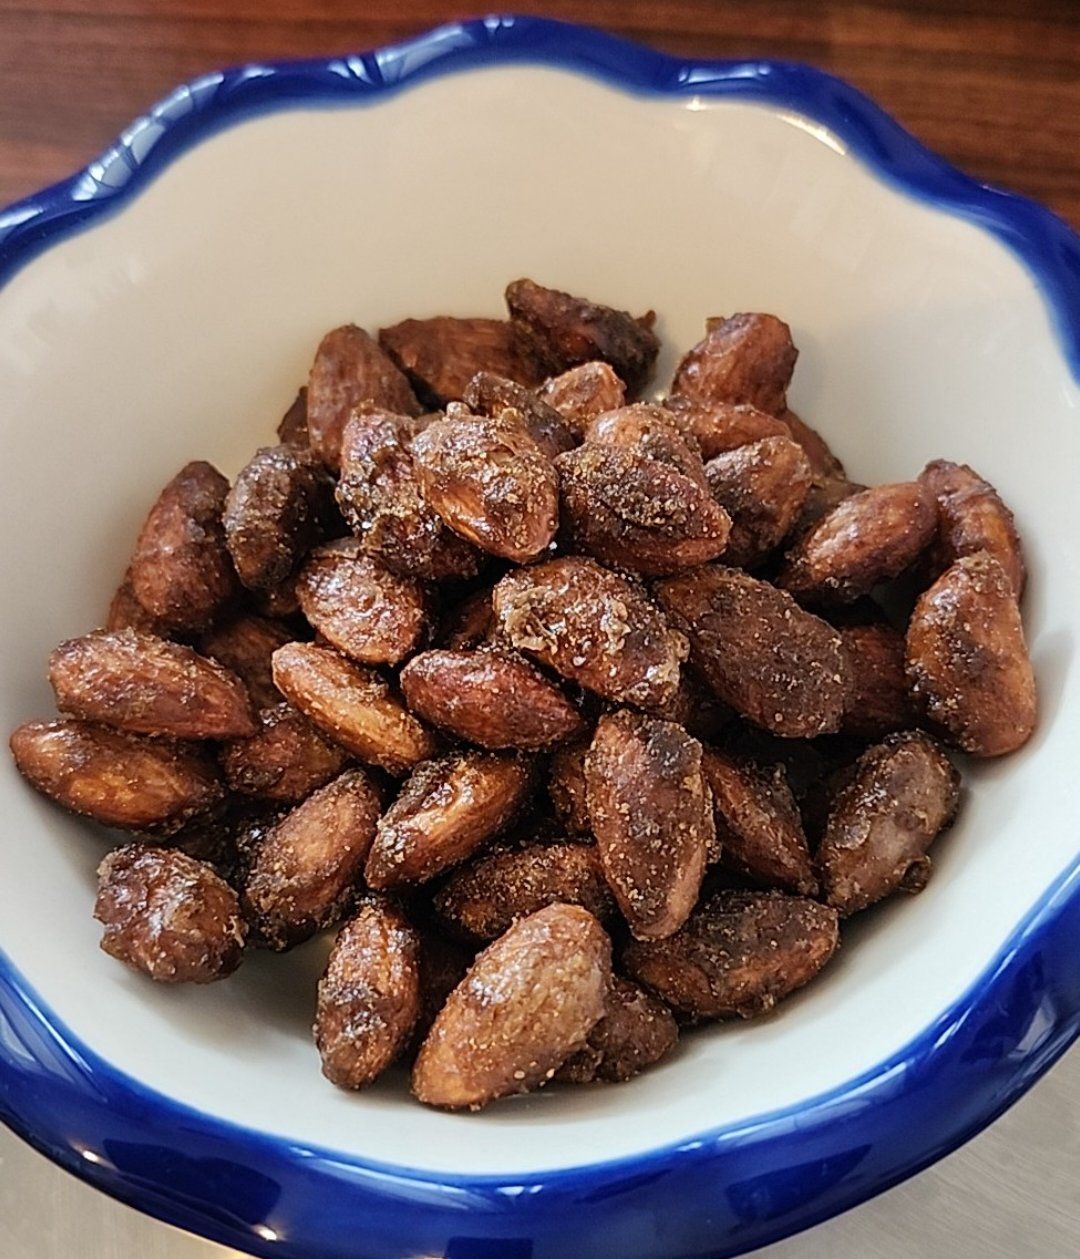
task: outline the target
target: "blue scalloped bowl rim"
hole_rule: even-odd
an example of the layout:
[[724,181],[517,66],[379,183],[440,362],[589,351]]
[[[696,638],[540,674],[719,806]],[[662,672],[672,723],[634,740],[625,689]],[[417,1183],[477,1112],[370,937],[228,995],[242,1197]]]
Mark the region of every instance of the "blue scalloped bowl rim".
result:
[[[422,1254],[457,1259],[558,1259],[619,1254],[623,1259],[719,1259],[755,1249],[853,1206],[940,1158],[991,1122],[1052,1065],[1080,1033],[1080,856],[1043,894],[978,981],[914,1040],[856,1080],[794,1106],[626,1159],[511,1177],[439,1175],[295,1143],[191,1110],[118,1072],[80,1042],[0,951],[0,1119],[52,1160],[118,1199],[170,1223],[252,1254],[290,1259],[397,1259]],[[0,286],[41,250],[120,209],[176,157],[222,128],[275,109],[372,103],[435,76],[512,63],[540,64],[597,78],[629,93],[676,97],[702,94],[752,100],[796,111],[829,128],[872,172],[907,195],[978,224],[1009,246],[1025,263],[1045,301],[1072,374],[1080,381],[1080,241],[1052,212],[1026,199],[976,183],[925,148],[871,101],[844,82],[810,67],[772,61],[687,61],[585,28],[532,17],[496,16],[440,27],[408,42],[353,56],[238,67],[184,84],[132,126],[100,158],[69,179],[0,212]]]

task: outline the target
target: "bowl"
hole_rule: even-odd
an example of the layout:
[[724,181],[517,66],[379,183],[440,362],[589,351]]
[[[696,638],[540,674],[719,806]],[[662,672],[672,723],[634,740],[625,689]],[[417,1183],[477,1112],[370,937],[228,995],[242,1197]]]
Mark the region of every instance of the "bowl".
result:
[[1080,569],[1074,488],[1080,453],[1080,242],[1045,209],[962,177],[850,87],[814,69],[772,62],[685,62],[583,29],[530,18],[496,17],[443,27],[399,46],[322,61],[245,66],[187,83],[140,120],[82,173],[0,214],[0,395],[3,399],[3,726],[51,711],[43,664],[52,643],[98,624],[148,503],[182,462],[201,456],[234,473],[255,445],[268,442],[325,329],[350,320],[373,327],[412,314],[498,314],[503,283],[522,273],[621,307],[661,311],[661,384],[708,314],[769,309],[789,320],[801,352],[792,399],[867,482],[909,477],[936,455],[972,462],[1013,504],[1028,546],[1032,582],[1024,605],[1043,706],[1036,738],[1010,760],[969,765],[962,821],[935,846],[935,875],[922,895],[888,903],[854,923],[837,963],[769,1020],[702,1031],[657,1069],[620,1088],[557,1089],[467,1117],[420,1109],[393,1080],[354,1097],[322,1080],[307,1026],[326,943],[251,960],[231,982],[202,989],[162,991],[102,955],[90,913],[95,869],[108,841],[30,792],[1,760],[0,1109],[7,1124],[59,1164],[141,1210],[235,1248],[281,1259],[564,1259],[584,1255],[655,1259],[737,1255],[847,1208],[935,1160],[990,1122],[1062,1054],[1080,1025],[1080,865],[1075,817]]

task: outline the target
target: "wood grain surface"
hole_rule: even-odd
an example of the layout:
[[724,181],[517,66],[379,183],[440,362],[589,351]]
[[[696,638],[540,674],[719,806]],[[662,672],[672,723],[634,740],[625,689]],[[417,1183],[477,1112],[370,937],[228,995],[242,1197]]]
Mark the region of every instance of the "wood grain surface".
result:
[[[594,24],[674,52],[704,56],[774,56],[807,61],[836,72],[873,96],[925,142],[980,179],[1033,195],[1080,227],[1080,2],[1074,0],[619,0],[532,0],[520,9]],[[204,71],[240,61],[349,52],[406,36],[451,17],[473,15],[484,8],[458,8],[445,0],[0,0],[0,206],[71,172],[98,152],[124,125],[178,82]]]

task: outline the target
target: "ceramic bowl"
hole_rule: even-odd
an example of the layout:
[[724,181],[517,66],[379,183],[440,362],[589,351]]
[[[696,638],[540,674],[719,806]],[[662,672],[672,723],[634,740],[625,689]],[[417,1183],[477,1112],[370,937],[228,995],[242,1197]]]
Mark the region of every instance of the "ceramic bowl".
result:
[[647,1259],[736,1255],[870,1197],[955,1147],[1006,1108],[1071,1042],[1080,1016],[1080,877],[1076,816],[1080,562],[1076,483],[1080,462],[1080,245],[1061,222],[1034,204],[975,184],[928,152],[853,88],[810,68],[766,62],[695,64],[547,20],[494,18],[445,27],[397,47],[325,61],[243,66],[182,86],[79,175],[0,214],[0,369],[2,586],[0,726],[52,711],[42,672],[50,645],[99,623],[141,517],[161,484],[188,458],[208,458],[230,473],[271,436],[324,331],[349,320],[373,327],[409,315],[499,313],[503,283],[521,274],[622,307],[661,311],[661,384],[708,314],[768,309],[790,321],[801,354],[791,398],[865,482],[909,478],[937,455],[970,462],[998,485],[1018,514],[1032,574],[1025,609],[1043,707],[1038,734],[1018,756],[968,767],[962,820],[935,848],[935,875],[920,897],[896,899],[853,925],[836,964],[770,1019],[697,1033],[665,1064],[623,1087],[553,1090],[472,1116],[437,1114],[411,1102],[396,1079],[353,1097],[322,1080],[308,1028],[324,943],[282,957],[255,955],[229,983],[181,992],[158,989],[101,954],[90,908],[104,838],[46,804],[0,760],[0,1109],[9,1125],[60,1164],[143,1211],[245,1251],[285,1259],[578,1259],[581,1255]]

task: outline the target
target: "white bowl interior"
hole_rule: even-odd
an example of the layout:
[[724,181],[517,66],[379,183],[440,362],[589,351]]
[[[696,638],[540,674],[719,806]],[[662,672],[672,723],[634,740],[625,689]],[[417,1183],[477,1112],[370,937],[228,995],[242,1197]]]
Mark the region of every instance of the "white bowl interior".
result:
[[790,321],[801,352],[792,404],[826,434],[855,476],[869,482],[911,477],[933,456],[968,461],[997,484],[1016,510],[1031,561],[1026,613],[1041,690],[1042,727],[1020,756],[969,769],[962,821],[936,848],[936,873],[925,893],[876,911],[822,979],[768,1020],[689,1035],[675,1058],[627,1086],[546,1093],[467,1118],[428,1112],[407,1099],[399,1079],[350,1097],[323,1081],[308,1029],[324,941],[283,958],[255,955],[229,983],[179,991],[157,988],[102,955],[90,909],[102,838],[33,795],[0,757],[0,946],[80,1038],[118,1068],[188,1105],[252,1127],[386,1162],[453,1172],[523,1172],[632,1154],[794,1103],[857,1076],[903,1045],[972,984],[1031,904],[1075,855],[1076,625],[1080,623],[1080,546],[1075,525],[1075,475],[1080,466],[1080,399],[1034,282],[1017,258],[988,234],[886,186],[815,122],[771,108],[732,101],[641,99],[551,68],[497,68],[431,82],[376,106],[290,110],[236,126],[188,152],[118,215],[49,249],[0,291],[0,420],[3,442],[2,726],[52,711],[44,661],[53,643],[99,624],[144,512],[162,483],[190,458],[209,458],[231,475],[272,434],[324,331],[349,319],[373,328],[409,314],[500,313],[503,283],[523,274],[633,310],[655,307],[666,344],[659,384],[710,314],[768,309]]

